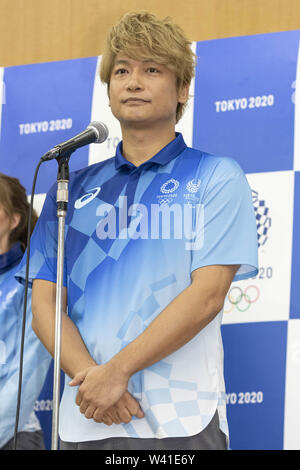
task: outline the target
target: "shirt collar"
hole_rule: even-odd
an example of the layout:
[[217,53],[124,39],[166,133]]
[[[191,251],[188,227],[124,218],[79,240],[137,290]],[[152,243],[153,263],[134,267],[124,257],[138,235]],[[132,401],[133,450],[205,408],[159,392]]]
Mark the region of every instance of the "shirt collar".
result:
[[[150,159],[143,163],[141,166],[145,164],[154,163],[160,165],[165,165],[184,151],[187,146],[184,141],[183,137],[181,133],[176,133],[175,139],[173,140],[163,148],[154,156]],[[123,156],[122,151],[122,140],[118,145],[116,150],[115,161],[115,166],[117,170],[123,167],[128,167],[132,169],[136,168],[135,165],[130,162]]]
[[21,247],[21,244],[18,242],[13,245],[9,251],[5,253],[0,255],[0,273],[2,273],[6,271],[11,267],[19,262],[23,256],[23,251]]

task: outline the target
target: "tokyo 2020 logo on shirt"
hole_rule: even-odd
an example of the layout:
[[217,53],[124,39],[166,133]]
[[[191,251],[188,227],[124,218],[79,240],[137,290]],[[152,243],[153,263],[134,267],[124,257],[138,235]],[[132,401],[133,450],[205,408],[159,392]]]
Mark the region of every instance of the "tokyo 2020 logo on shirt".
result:
[[163,194],[167,194],[172,193],[177,190],[179,186],[179,182],[176,179],[172,178],[167,181],[161,186],[161,191]]
[[197,180],[192,180],[187,183],[186,188],[190,193],[197,193],[199,190],[201,184],[201,180],[199,179]]

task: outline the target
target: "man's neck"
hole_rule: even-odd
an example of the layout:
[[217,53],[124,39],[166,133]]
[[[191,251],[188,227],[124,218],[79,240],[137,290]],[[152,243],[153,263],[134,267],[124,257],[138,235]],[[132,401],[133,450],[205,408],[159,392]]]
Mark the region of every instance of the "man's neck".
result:
[[174,127],[165,131],[161,132],[156,129],[145,130],[129,129],[122,129],[123,151],[123,156],[130,162],[137,166],[138,166],[150,159],[175,138],[175,132]]

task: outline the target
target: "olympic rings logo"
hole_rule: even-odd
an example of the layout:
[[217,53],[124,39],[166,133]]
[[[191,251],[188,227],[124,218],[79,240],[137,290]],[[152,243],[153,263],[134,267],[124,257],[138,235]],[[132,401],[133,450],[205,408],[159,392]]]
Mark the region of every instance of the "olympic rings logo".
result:
[[229,307],[224,306],[224,313],[231,313],[235,306],[239,312],[243,312],[247,311],[253,303],[255,303],[259,298],[260,292],[257,286],[253,285],[249,285],[244,291],[238,286],[233,286],[229,291],[227,295],[226,299],[229,303]]

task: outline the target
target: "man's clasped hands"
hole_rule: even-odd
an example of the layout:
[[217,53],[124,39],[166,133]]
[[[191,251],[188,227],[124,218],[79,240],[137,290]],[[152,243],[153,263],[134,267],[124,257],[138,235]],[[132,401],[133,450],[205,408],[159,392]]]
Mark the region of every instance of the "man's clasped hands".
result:
[[69,386],[79,386],[75,402],[80,407],[80,412],[88,419],[92,419],[96,422],[105,424],[109,426],[113,424],[129,423],[134,415],[138,418],[143,418],[144,414],[138,402],[127,390],[130,376],[119,369],[110,361],[105,364],[91,366],[77,373],[69,383]]

